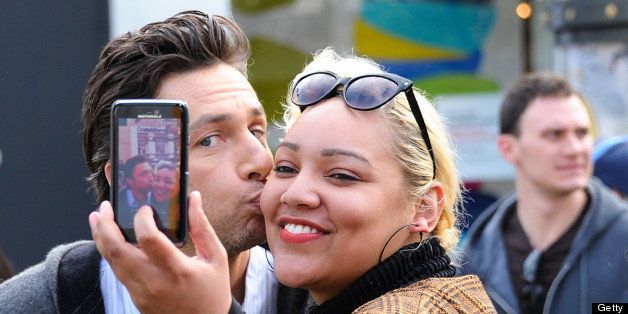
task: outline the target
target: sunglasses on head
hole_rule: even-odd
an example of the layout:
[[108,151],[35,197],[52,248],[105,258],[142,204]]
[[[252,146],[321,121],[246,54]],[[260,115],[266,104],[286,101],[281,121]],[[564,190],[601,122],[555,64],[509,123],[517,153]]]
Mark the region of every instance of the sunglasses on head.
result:
[[426,125],[413,92],[412,81],[397,75],[389,73],[382,73],[362,75],[354,77],[340,77],[333,72],[321,71],[299,76],[292,82],[290,92],[291,101],[303,110],[308,106],[316,104],[323,100],[329,99],[341,94],[346,104],[352,109],[365,111],[377,109],[391,100],[402,91],[406,94],[411,109],[431,158],[434,171],[433,178],[435,178],[435,160]]

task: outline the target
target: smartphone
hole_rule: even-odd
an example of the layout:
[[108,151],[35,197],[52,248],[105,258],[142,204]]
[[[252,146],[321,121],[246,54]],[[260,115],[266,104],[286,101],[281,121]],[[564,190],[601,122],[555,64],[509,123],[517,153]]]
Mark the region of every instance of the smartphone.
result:
[[142,205],[149,205],[152,209],[156,225],[173,243],[180,246],[184,243],[188,233],[187,204],[188,142],[188,130],[189,120],[186,102],[177,100],[136,99],[115,100],[111,110],[111,157],[112,169],[111,198],[115,220],[127,241],[133,243],[137,242],[133,224],[134,216]]

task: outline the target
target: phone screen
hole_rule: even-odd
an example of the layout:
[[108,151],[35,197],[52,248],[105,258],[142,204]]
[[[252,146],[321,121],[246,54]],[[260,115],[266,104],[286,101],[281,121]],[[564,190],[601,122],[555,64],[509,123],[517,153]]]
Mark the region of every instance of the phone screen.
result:
[[175,243],[182,243],[187,233],[186,204],[187,197],[186,184],[187,160],[187,113],[184,106],[176,103],[138,103],[119,101],[114,106],[113,111],[114,177],[112,184],[113,205],[115,218],[127,241],[136,242],[133,226],[134,217],[141,206],[146,205],[151,207],[156,226]]

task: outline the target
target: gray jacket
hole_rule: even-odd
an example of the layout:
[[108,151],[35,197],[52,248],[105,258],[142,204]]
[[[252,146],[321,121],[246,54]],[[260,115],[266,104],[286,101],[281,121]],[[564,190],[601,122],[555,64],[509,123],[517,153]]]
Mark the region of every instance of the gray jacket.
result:
[[[590,206],[577,233],[560,270],[549,289],[543,311],[545,313],[591,313],[592,303],[613,302],[628,302],[628,204],[614,195],[596,179],[592,178],[587,187],[587,191],[590,197]],[[511,281],[502,226],[508,210],[517,201],[517,194],[512,194],[501,199],[484,211],[471,227],[463,244],[463,254],[460,274],[477,274],[481,279],[498,312],[505,313],[520,313],[519,302]]]
[[59,246],[51,250],[44,261],[28,269],[0,284],[0,313],[105,313],[99,283],[99,266],[101,257],[92,241],[80,241],[69,244]]

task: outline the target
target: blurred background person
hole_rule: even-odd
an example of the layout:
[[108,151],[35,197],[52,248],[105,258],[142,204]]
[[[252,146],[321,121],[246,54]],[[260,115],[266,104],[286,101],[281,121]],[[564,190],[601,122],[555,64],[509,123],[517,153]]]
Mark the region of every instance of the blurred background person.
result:
[[0,248],[0,283],[12,277],[14,274],[12,267],[12,266],[9,260],[2,250],[2,248]]
[[593,154],[594,170],[593,175],[600,179],[604,184],[610,188],[617,194],[625,200],[628,200],[628,136],[616,136],[607,138],[597,143],[594,148]]
[[502,198],[483,213],[470,229],[463,247],[466,260],[462,261],[462,273],[479,275],[497,310],[510,313],[588,313],[593,302],[627,302],[628,262],[624,255],[628,248],[628,206],[596,179],[591,177],[592,171],[591,155],[593,146],[592,119],[582,99],[565,80],[550,72],[528,74],[515,83],[505,95],[500,112],[500,134],[497,143],[501,156],[515,167],[516,192]]

